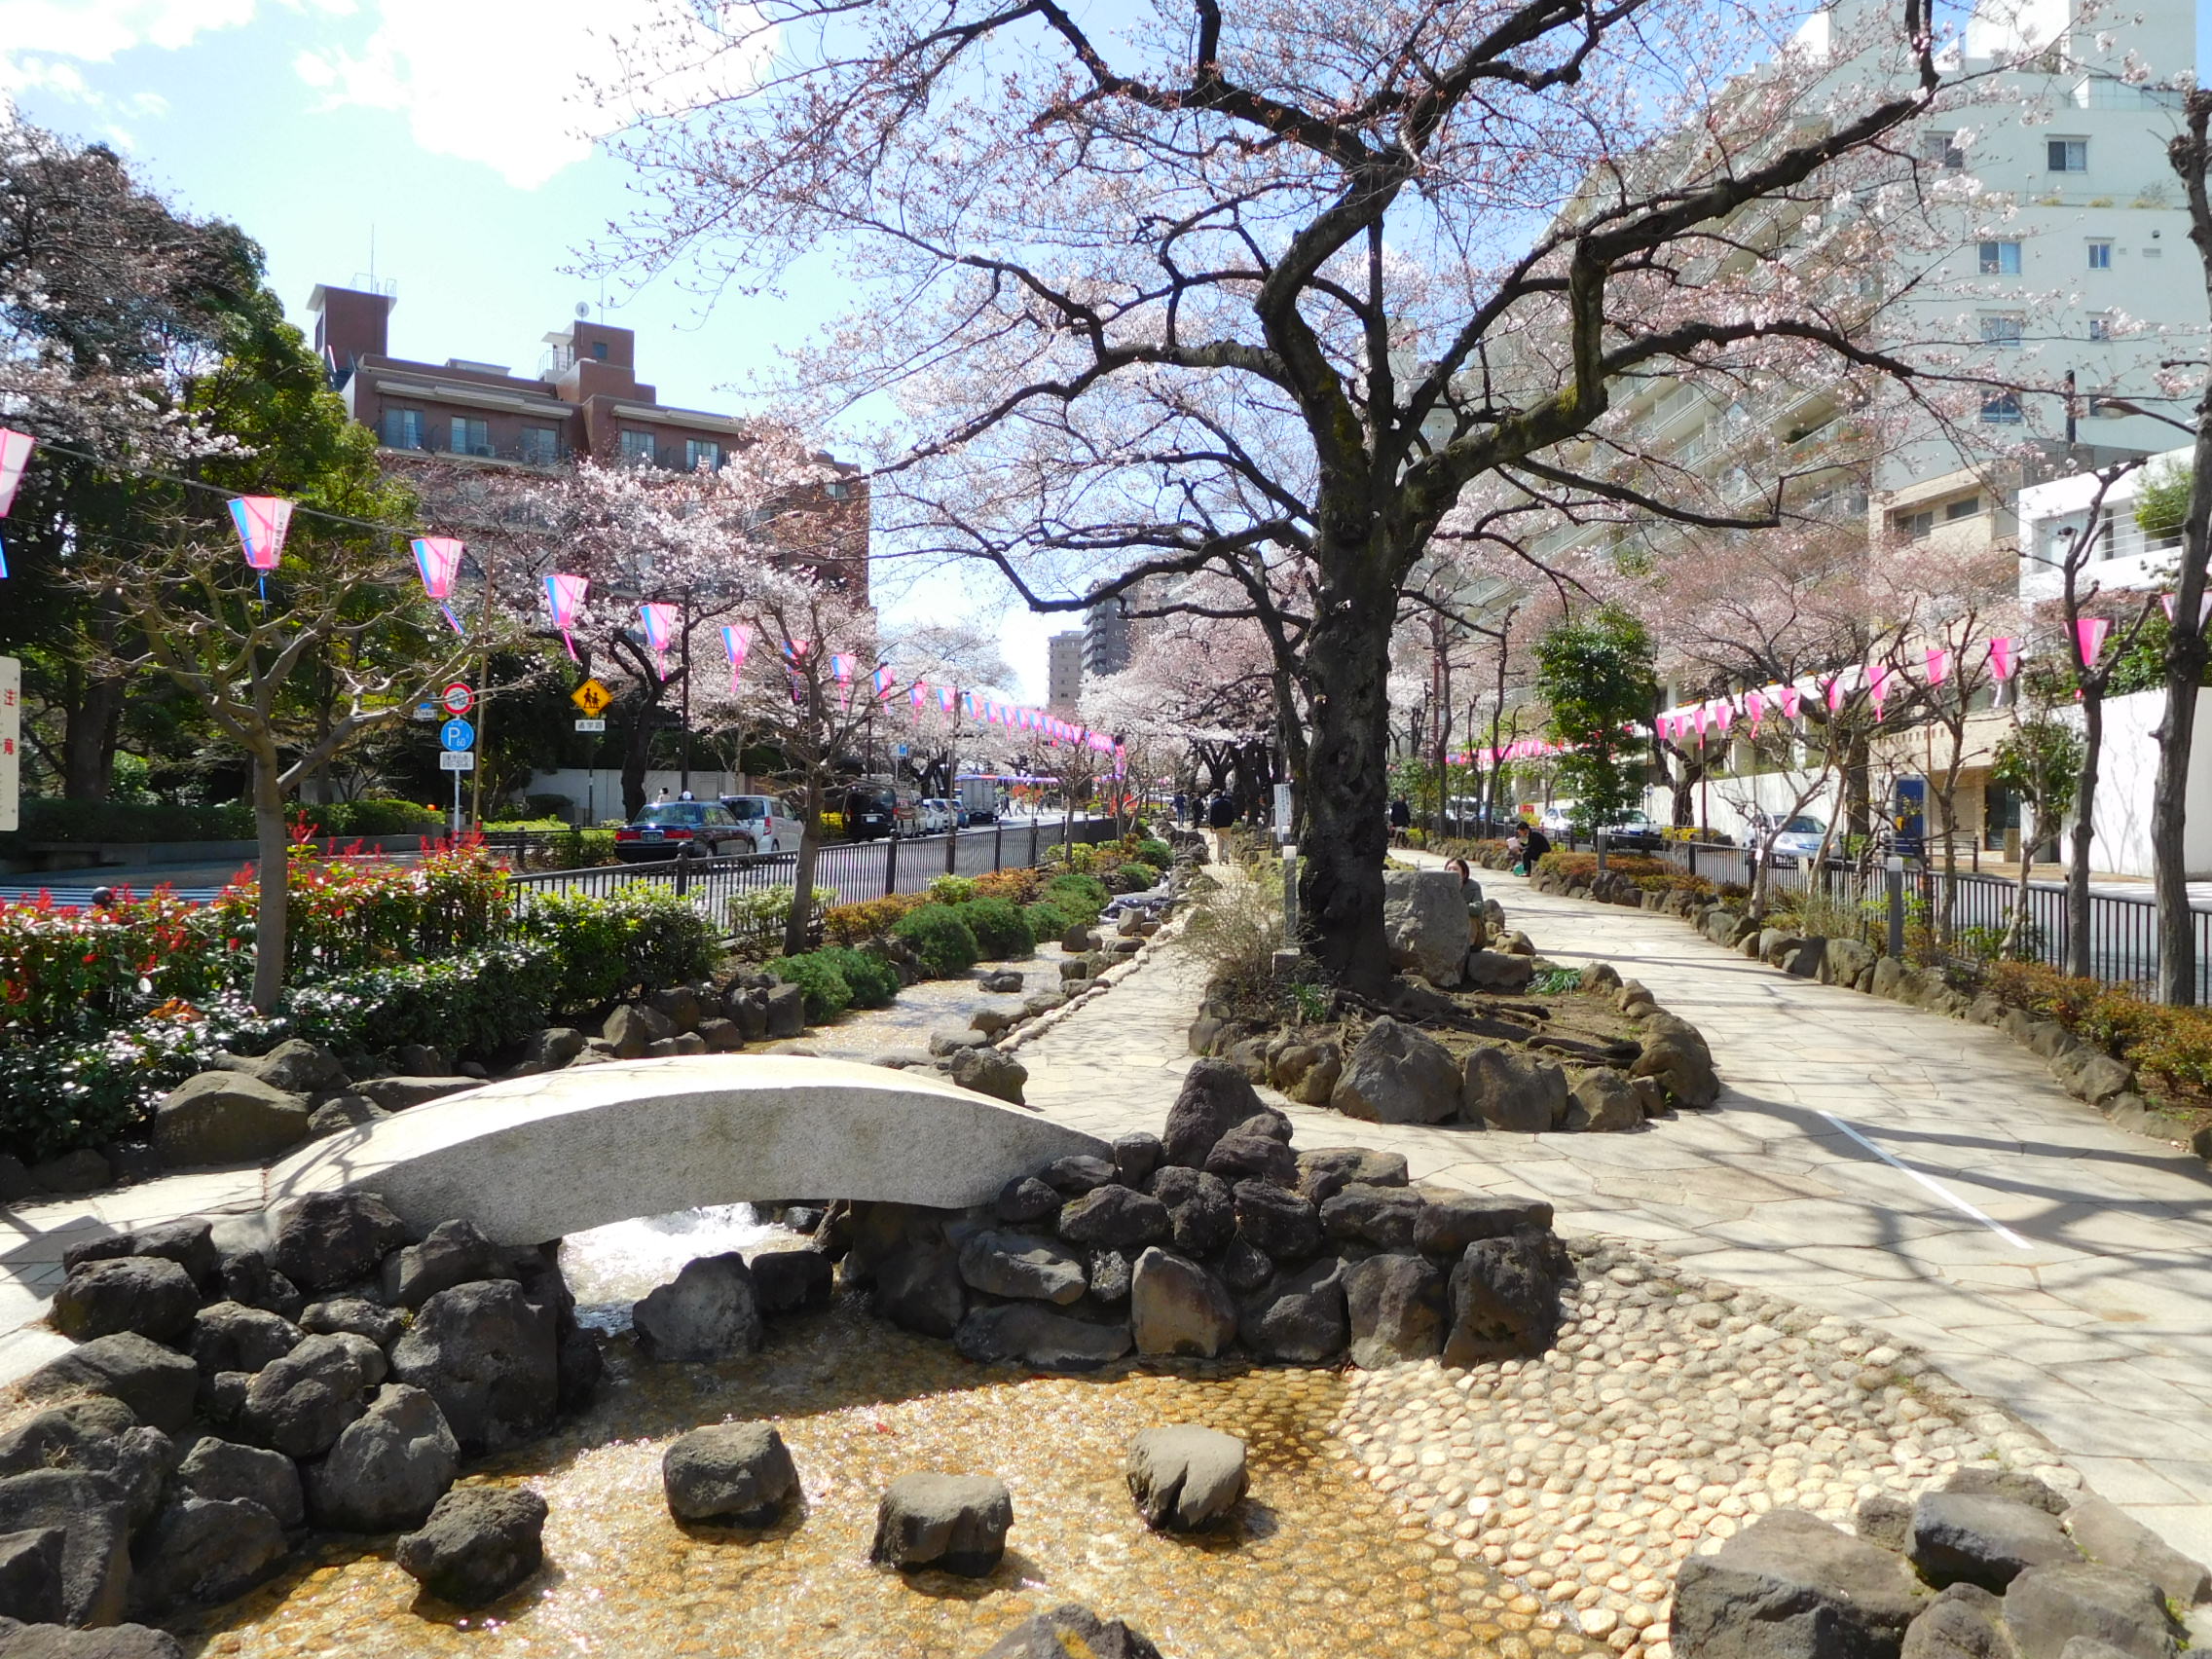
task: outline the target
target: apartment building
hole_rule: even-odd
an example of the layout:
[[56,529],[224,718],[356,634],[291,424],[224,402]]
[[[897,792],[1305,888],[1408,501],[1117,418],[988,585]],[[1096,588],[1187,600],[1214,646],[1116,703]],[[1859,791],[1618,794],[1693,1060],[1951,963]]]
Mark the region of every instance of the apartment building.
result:
[[1093,603],[1085,612],[1081,665],[1084,678],[1094,680],[1117,674],[1126,669],[1144,622],[1140,612],[1157,602],[1159,587],[1155,578],[1147,577],[1116,596]]
[[[474,466],[547,471],[584,457],[605,464],[649,464],[673,472],[719,467],[748,441],[749,424],[743,418],[667,405],[638,376],[635,331],[582,318],[541,337],[544,350],[535,376],[521,375],[505,364],[451,356],[441,364],[390,355],[388,333],[397,294],[389,288],[350,288],[318,283],[309,297],[314,343],[351,418],[377,434],[381,452],[394,464],[430,456]],[[824,485],[835,533],[835,558],[818,562],[823,572],[865,602],[868,592],[868,498],[859,468],[832,462],[842,476]]]
[[1048,643],[1048,705],[1054,710],[1076,710],[1080,705],[1084,681],[1086,633],[1082,630],[1067,630],[1050,636]]

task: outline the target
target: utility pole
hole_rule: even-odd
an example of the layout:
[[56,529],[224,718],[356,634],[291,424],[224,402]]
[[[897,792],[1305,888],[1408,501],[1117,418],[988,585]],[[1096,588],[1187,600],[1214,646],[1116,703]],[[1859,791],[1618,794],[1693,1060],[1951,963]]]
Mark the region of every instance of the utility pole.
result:
[[690,792],[691,727],[690,710],[691,624],[690,596],[687,591],[682,601],[681,611],[682,638],[681,643],[682,685],[682,728],[680,740],[680,792],[686,794]]

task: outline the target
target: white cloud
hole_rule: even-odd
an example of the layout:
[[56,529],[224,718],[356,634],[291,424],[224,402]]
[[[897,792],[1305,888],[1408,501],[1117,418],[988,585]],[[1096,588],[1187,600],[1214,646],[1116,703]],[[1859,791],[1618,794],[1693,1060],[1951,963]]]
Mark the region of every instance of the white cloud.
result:
[[[358,51],[337,46],[300,53],[293,65],[302,82],[322,94],[320,108],[365,107],[402,114],[417,144],[427,151],[484,164],[520,189],[535,189],[590,153],[593,141],[623,125],[621,117],[594,104],[584,80],[586,73],[608,74],[614,62],[607,0],[321,0],[327,10],[341,6],[374,17],[375,25]],[[655,101],[670,102],[735,76],[738,64],[719,60],[706,69],[687,69],[654,85]],[[699,61],[709,44],[692,13],[679,6],[660,9],[667,41],[688,61]]]
[[241,26],[253,18],[257,0],[0,0],[0,42],[11,56],[19,53],[53,53],[82,61],[108,62],[123,51],[144,45],[173,51],[189,45],[203,33]]

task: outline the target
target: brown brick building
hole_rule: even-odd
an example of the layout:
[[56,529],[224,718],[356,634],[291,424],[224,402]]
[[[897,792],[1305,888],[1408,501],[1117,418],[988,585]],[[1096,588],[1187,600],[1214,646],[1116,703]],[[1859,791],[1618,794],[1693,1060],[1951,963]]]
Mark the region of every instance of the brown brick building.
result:
[[[750,424],[740,418],[663,405],[654,387],[637,379],[634,331],[582,319],[543,337],[548,348],[535,378],[522,378],[501,365],[451,357],[441,366],[388,355],[387,318],[397,300],[390,294],[317,284],[308,302],[315,317],[313,342],[352,418],[378,434],[380,446],[396,462],[413,453],[498,468],[549,470],[584,456],[608,465],[629,461],[679,472],[718,466],[748,441]],[[865,604],[868,593],[868,487],[856,468],[832,461],[848,478],[828,484],[839,551],[821,568]]]

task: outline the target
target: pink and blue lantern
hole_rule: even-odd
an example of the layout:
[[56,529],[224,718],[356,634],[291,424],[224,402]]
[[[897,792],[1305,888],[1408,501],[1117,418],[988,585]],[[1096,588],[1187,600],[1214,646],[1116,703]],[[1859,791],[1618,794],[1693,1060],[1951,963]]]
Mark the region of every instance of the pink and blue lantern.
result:
[[571,660],[578,660],[572,638],[572,629],[583,608],[589,585],[588,578],[580,575],[554,573],[543,578],[552,624],[561,634]]
[[[37,443],[29,434],[0,427],[0,518],[6,518]],[[8,574],[4,547],[0,544],[0,579]]]
[[734,698],[740,692],[740,676],[749,651],[753,629],[749,624],[722,625],[720,631],[731,675],[731,694]]
[[422,537],[413,539],[412,546],[426,597],[436,604],[456,634],[465,631],[449,602],[464,547],[462,540],[450,537]]
[[666,655],[675,639],[680,620],[678,607],[668,603],[648,602],[641,605],[640,609],[648,645],[655,655],[660,679],[667,680]]
[[246,564],[259,574],[261,596],[266,600],[266,574],[278,566],[295,502],[276,497],[241,497],[231,499],[229,508],[239,535]]

